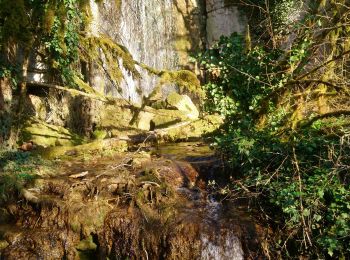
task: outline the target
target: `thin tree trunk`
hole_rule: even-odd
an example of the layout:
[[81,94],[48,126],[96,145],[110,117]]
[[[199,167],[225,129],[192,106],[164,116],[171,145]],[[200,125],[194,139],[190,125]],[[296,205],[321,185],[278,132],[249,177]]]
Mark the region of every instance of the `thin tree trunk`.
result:
[[5,80],[5,78],[0,78],[0,114],[1,112],[1,111],[5,109],[5,102],[3,90],[4,88],[5,83],[6,85]]
[[30,53],[29,49],[25,49],[27,50],[24,50],[24,57],[22,65],[22,80],[20,84],[19,85],[20,91],[19,95],[18,106],[17,115],[21,118],[24,108],[27,94],[27,81],[28,73],[29,59]]
[[20,132],[21,126],[23,122],[24,111],[27,93],[27,86],[28,68],[29,64],[30,48],[26,48],[23,53],[22,72],[22,76],[21,74],[22,79],[21,83],[19,85],[19,92],[17,108],[13,119],[14,121],[11,130],[8,142],[9,146],[12,148],[16,147]]

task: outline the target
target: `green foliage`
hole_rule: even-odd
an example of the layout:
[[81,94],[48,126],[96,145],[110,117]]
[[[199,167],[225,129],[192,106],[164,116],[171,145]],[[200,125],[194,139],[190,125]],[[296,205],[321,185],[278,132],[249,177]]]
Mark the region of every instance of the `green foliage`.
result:
[[[212,112],[217,112],[225,116],[230,120],[234,120],[249,127],[250,124],[259,116],[258,112],[265,106],[265,98],[282,86],[290,76],[283,74],[277,74],[282,68],[278,65],[276,61],[281,54],[279,50],[273,50],[269,52],[263,48],[259,46],[254,47],[250,52],[246,52],[244,36],[234,34],[229,37],[221,37],[220,41],[214,47],[198,57],[199,61],[206,69],[209,72],[210,82],[203,87],[206,92],[206,98],[205,107]],[[298,55],[294,61],[297,62]]]
[[[20,50],[29,51],[36,51],[51,70],[52,74],[59,74],[59,79],[71,87],[76,87],[77,85],[73,79],[77,76],[81,77],[79,70],[79,52],[80,36],[86,28],[89,21],[89,1],[83,0],[65,0],[61,1],[53,0],[45,1],[44,3],[40,0],[32,0],[28,1],[20,0],[0,0],[0,43],[1,51],[5,52],[7,47],[18,46]],[[13,59],[8,61],[1,60],[1,65],[7,68],[11,66],[17,66],[21,68],[22,64],[14,64],[19,62]]]
[[[209,83],[205,85],[207,110],[225,116],[226,122],[221,132],[216,138],[216,144],[228,158],[230,165],[241,173],[240,180],[234,180],[231,184],[231,191],[235,194],[253,195],[257,198],[256,202],[263,206],[269,220],[276,229],[270,248],[272,253],[279,254],[283,258],[296,258],[301,255],[311,258],[323,259],[329,257],[346,259],[350,254],[348,247],[350,240],[350,192],[348,171],[350,146],[348,139],[349,125],[349,117],[330,114],[322,115],[314,105],[319,104],[320,90],[324,86],[316,81],[326,77],[316,70],[323,61],[317,64],[312,63],[313,56],[320,43],[319,34],[311,30],[305,30],[298,33],[289,50],[270,49],[257,45],[247,52],[244,37],[236,34],[229,37],[222,37],[218,44],[197,58],[207,72]],[[334,89],[328,85],[334,96],[340,97],[344,95],[341,88]],[[335,72],[334,65],[325,63],[321,70]],[[320,26],[311,16],[304,19],[310,23],[314,22],[316,27]],[[296,79],[305,79],[305,83],[294,83]],[[312,120],[315,116],[321,115],[320,120]],[[299,122],[313,122],[308,126]],[[303,76],[307,71],[312,71],[307,74],[310,78]],[[338,38],[335,46],[340,46]],[[338,79],[344,77],[340,73]],[[307,85],[309,78],[312,83]]]
[[0,66],[0,78],[6,78],[10,79],[11,87],[14,88],[18,83],[18,76],[17,78],[18,73],[18,69],[16,67],[10,66]]
[[271,16],[273,20],[273,24],[275,31],[275,33],[288,33],[287,27],[291,26],[293,22],[297,21],[299,17],[299,13],[303,4],[303,0],[281,0],[277,1],[272,1]]
[[[73,0],[67,0],[62,2],[52,6],[47,6],[44,28],[48,33],[43,35],[43,44],[46,50],[49,55],[48,59],[51,64],[52,68],[56,69],[60,71],[65,82],[71,82],[73,78],[73,71],[71,66],[78,58],[79,35],[80,27],[83,27],[81,13],[77,6],[77,1]],[[52,11],[56,9],[56,13]]]
[[[346,169],[349,160],[350,144],[336,137],[325,137],[314,131],[293,136],[295,142],[284,142],[269,135],[258,135],[251,139],[247,146],[247,141],[243,138],[234,140],[235,147],[230,147],[236,156],[232,161],[235,167],[239,167],[243,174],[242,181],[243,185],[260,194],[261,198],[265,198],[265,205],[269,206],[271,211],[270,216],[281,231],[275,238],[278,242],[274,245],[276,251],[285,250],[288,254],[296,256],[301,253],[314,257],[323,258],[328,255],[337,257],[348,256],[350,252],[347,246],[350,242],[349,238],[350,230],[350,197],[349,176]],[[293,249],[292,244],[300,240],[297,250]],[[236,191],[242,191],[240,186],[233,186]]]
[[27,185],[34,181],[35,177],[37,171],[39,166],[43,164],[44,162],[40,157],[31,155],[31,154],[26,152],[10,151],[0,151],[0,202],[3,202],[13,198]]

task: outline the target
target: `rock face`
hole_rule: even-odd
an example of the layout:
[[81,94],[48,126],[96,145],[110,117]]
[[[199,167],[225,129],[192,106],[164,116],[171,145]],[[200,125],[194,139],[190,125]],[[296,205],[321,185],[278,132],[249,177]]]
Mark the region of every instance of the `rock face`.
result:
[[[131,53],[134,59],[154,68],[170,70],[187,68],[196,71],[196,64],[189,62],[189,55],[205,47],[207,43],[217,40],[219,35],[243,30],[242,19],[233,1],[225,0],[168,0],[164,1],[154,0],[145,1],[137,0],[108,0],[100,1],[90,0],[94,20],[91,27],[91,33],[95,35],[107,35],[116,41],[124,45]],[[196,125],[204,120],[198,120],[199,111],[188,96],[176,94],[177,87],[181,87],[186,83],[167,84],[164,88],[163,98],[168,96],[167,102],[172,111],[161,106],[157,109],[146,107],[145,111],[140,112],[139,118],[135,124],[129,125],[135,111],[133,101],[137,103],[145,96],[159,83],[157,78],[150,75],[140,67],[139,69],[143,79],[134,80],[128,73],[124,73],[125,79],[121,86],[120,94],[102,72],[95,68],[92,63],[89,81],[97,91],[127,100],[118,100],[113,104],[105,104],[80,97],[73,97],[56,90],[40,93],[34,87],[28,89],[28,113],[35,118],[35,122],[30,121],[25,130],[24,141],[30,141],[35,136],[35,142],[48,146],[78,144],[84,141],[80,136],[93,137],[97,139],[102,138],[95,131],[103,131],[103,137],[116,137],[128,131],[136,134],[143,131],[172,127],[179,123],[197,120],[191,123],[190,132],[195,132],[197,137],[200,131],[206,130]],[[0,96],[0,108],[6,106],[6,82],[1,81]],[[176,139],[185,135],[176,127],[176,134],[170,135]],[[9,137],[0,133],[0,142]]]
[[[234,0],[140,0],[105,0],[101,1],[89,0],[93,17],[90,31],[91,35],[105,35],[126,47],[136,61],[141,62],[153,68],[165,70],[188,69],[195,71],[199,76],[200,72],[196,64],[190,61],[190,55],[210,45],[222,35],[227,35],[233,32],[243,32],[245,27],[245,20],[238,10]],[[141,102],[143,95],[147,96],[157,84],[157,78],[138,67],[142,80],[132,78],[125,70],[124,79],[118,91],[103,72],[91,63],[88,75],[90,84],[98,91],[102,93],[124,98],[137,103]],[[47,68],[41,58],[32,55],[30,63],[31,72]],[[49,78],[45,73],[29,72],[29,79],[40,82],[46,82]],[[177,88],[169,86],[165,90],[172,91]]]
[[[139,136],[143,142],[142,136],[148,134],[151,130],[158,142],[199,139],[217,130],[223,122],[222,117],[215,115],[208,115],[198,118],[199,113],[196,107],[188,96],[184,95],[180,95],[174,92],[167,99],[166,108],[157,109],[147,106],[139,113],[135,124],[130,124],[133,117],[138,110],[123,100],[117,100],[112,104],[100,104],[99,114],[96,114],[90,139],[83,135],[79,134],[69,127],[62,126],[69,122],[69,118],[62,122],[61,126],[59,122],[55,121],[51,124],[41,119],[41,114],[35,111],[35,107],[41,108],[42,103],[40,98],[31,99],[31,105],[34,99],[37,105],[30,107],[33,109],[31,117],[27,121],[21,132],[21,141],[26,142],[32,141],[38,148],[42,149],[49,148],[47,152],[49,156],[53,155],[62,154],[68,149],[87,149],[104,149],[109,140],[118,139],[133,142],[129,136]],[[55,147],[55,149],[49,149]]]
[[215,42],[219,40],[221,35],[228,36],[234,32],[243,33],[245,29],[246,23],[246,19],[242,13],[238,9],[237,4],[236,6],[237,1],[233,0],[206,0],[207,18],[206,26],[207,40],[208,46],[210,46]]
[[189,62],[189,55],[202,49],[206,46],[206,10],[205,1],[201,0],[173,0],[173,8],[175,24],[175,28],[173,41],[173,45],[176,51],[178,58],[178,65],[182,67],[194,70],[196,69],[195,64]]
[[[187,69],[194,71],[199,75],[200,73],[195,63],[189,61],[190,55],[212,44],[222,35],[228,35],[234,32],[243,32],[245,27],[245,20],[232,1],[224,0],[165,0],[161,1],[155,0],[122,0],[118,1],[110,0],[105,0],[98,4],[90,0],[94,16],[92,30],[93,34],[107,35],[127,48],[130,52],[134,59],[156,69],[166,70]],[[142,78],[135,80],[128,73],[124,73],[125,79],[121,85],[122,92],[118,93],[108,80],[98,71],[92,71],[91,80],[95,88],[106,93],[116,96],[120,95],[133,102],[140,103],[143,95],[147,96],[157,84],[157,78],[139,68]],[[170,85],[163,89],[166,95],[177,88]]]
[[[175,49],[172,44],[175,30],[175,23],[172,0],[165,0],[161,1],[155,0],[124,0],[118,1],[110,0],[106,0],[98,4],[91,0],[90,3],[93,9],[94,19],[93,33],[99,35],[107,35],[112,39],[126,47],[132,55],[134,59],[147,65],[155,69],[173,70],[177,68],[177,57]],[[157,83],[157,77],[139,68],[142,78],[141,80],[135,79],[125,71],[124,76],[124,80],[121,84],[122,91],[119,95],[135,103],[140,103],[143,95],[146,96],[151,92]],[[104,85],[104,92],[117,96],[118,94],[109,81],[105,79],[101,82],[101,74],[96,74],[97,80]]]
[[47,114],[45,103],[43,101],[40,97],[33,95],[30,94],[28,97],[29,98],[29,102],[32,104],[32,108],[35,115],[38,119],[42,120],[46,120]]

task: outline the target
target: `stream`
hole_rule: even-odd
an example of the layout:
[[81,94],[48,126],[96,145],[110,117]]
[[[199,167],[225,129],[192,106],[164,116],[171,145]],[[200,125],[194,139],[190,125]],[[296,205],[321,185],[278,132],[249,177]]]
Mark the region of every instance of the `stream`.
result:
[[218,200],[209,190],[207,182],[222,178],[222,162],[207,145],[200,143],[178,143],[140,149],[122,154],[108,156],[94,153],[89,156],[63,159],[57,163],[56,171],[38,177],[33,185],[22,192],[24,197],[1,208],[1,219],[6,219],[6,223],[0,224],[0,259],[219,259],[257,259],[257,249],[260,245],[255,225],[244,206]]

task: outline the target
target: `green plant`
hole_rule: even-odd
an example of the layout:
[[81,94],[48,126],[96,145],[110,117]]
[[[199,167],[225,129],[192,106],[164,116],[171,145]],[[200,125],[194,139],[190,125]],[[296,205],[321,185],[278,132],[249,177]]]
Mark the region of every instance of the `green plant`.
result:
[[[244,37],[236,34],[229,37],[222,37],[216,46],[202,54],[197,58],[207,72],[209,82],[205,85],[207,110],[225,116],[225,124],[216,137],[216,144],[227,158],[231,167],[241,173],[230,181],[232,195],[240,195],[248,196],[263,209],[267,222],[275,231],[270,244],[271,254],[279,255],[283,258],[297,258],[301,256],[320,259],[333,258],[345,259],[349,257],[350,229],[349,209],[350,205],[349,159],[350,145],[348,138],[350,108],[346,105],[342,105],[341,100],[347,96],[348,65],[348,19],[344,15],[346,2],[323,1],[319,6],[309,5],[310,11],[300,22],[303,26],[295,26],[288,32],[296,37],[290,42],[290,50],[253,42],[252,49],[245,41]],[[344,28],[340,29],[335,27],[341,20]],[[329,50],[321,49],[324,44]]]
[[36,176],[36,172],[40,166],[46,164],[40,157],[32,155],[26,152],[10,151],[6,151],[4,150],[0,152],[0,203],[15,198],[17,193],[18,195],[23,188],[31,183],[35,180]]

